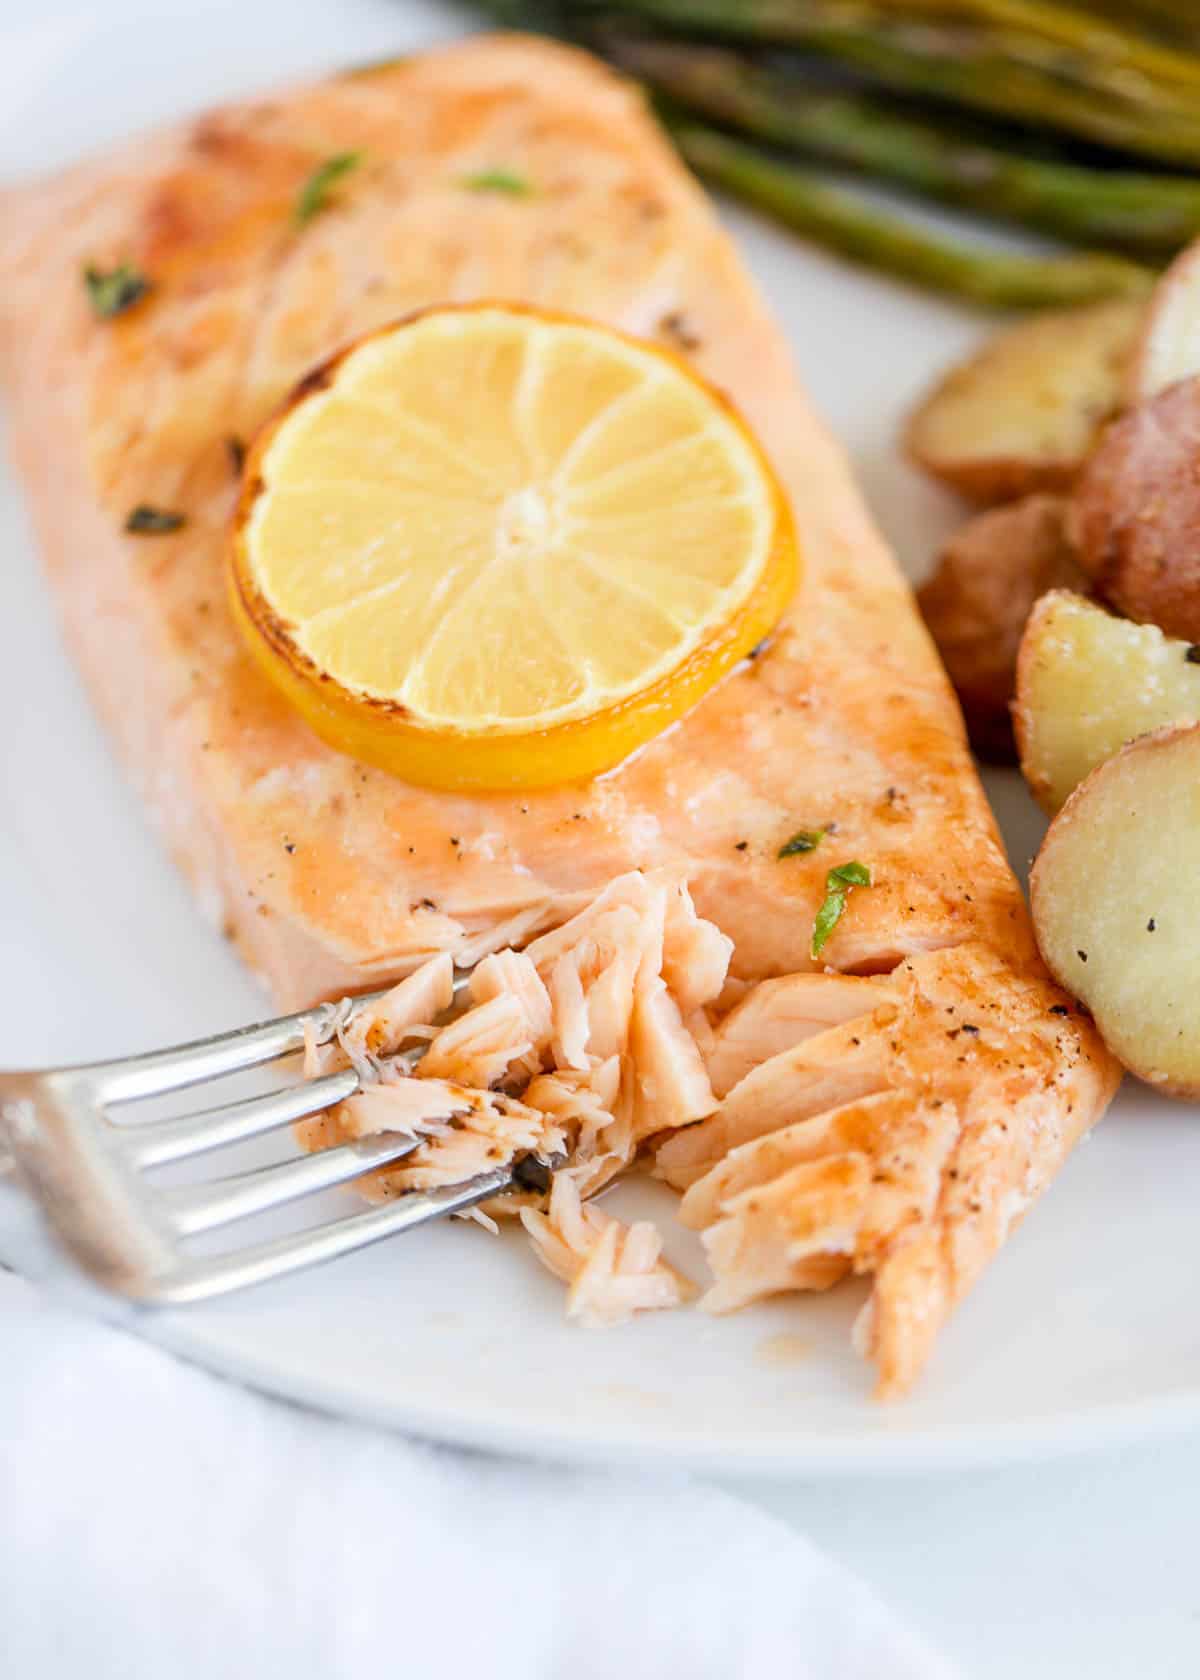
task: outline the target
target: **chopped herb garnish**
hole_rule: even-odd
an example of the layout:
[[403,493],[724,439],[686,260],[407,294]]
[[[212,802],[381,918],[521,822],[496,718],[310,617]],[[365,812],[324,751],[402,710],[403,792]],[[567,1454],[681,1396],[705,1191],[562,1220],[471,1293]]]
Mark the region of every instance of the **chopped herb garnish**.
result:
[[847,887],[858,886],[870,886],[872,882],[871,872],[868,867],[856,861],[852,861],[830,870],[828,880],[839,883]]
[[358,78],[388,72],[411,62],[409,55],[394,55],[388,57],[364,62],[347,67],[339,73],[344,78]]
[[231,469],[235,477],[240,477],[245,463],[246,449],[245,445],[241,438],[235,434],[229,434],[225,439],[225,448]]
[[461,178],[460,184],[469,191],[497,193],[515,197],[532,196],[533,188],[528,179],[516,172],[505,168],[494,168],[470,174]]
[[781,859],[800,854],[812,852],[817,848],[827,831],[823,829],[814,831],[797,831],[779,849],[777,857]]
[[810,950],[813,960],[817,958],[843,914],[848,893],[852,888],[872,885],[872,877],[868,867],[855,860],[828,870],[826,881],[826,896],[815,917]]
[[99,319],[112,319],[127,311],[150,290],[150,281],[130,263],[124,263],[107,272],[89,264],[84,270],[83,277],[92,309]]
[[329,203],[331,187],[361,164],[363,155],[359,150],[334,154],[314,169],[298,193],[293,210],[293,221],[298,228],[304,226]]
[[128,514],[125,521],[125,531],[136,534],[167,534],[179,530],[186,522],[185,515],[178,512],[159,508],[146,504],[138,504]]

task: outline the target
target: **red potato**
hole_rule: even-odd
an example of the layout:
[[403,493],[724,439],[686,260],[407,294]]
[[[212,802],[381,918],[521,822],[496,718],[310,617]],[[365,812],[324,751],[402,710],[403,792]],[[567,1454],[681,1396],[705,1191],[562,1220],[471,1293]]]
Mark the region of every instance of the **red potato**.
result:
[[1185,249],[1163,273],[1153,291],[1128,367],[1126,398],[1131,405],[1144,402],[1180,380],[1200,374],[1200,240]]
[[1041,490],[1060,490],[1071,484],[1104,422],[1122,406],[1128,359],[1141,327],[1146,302],[1124,299],[1039,314],[996,332],[971,358],[949,369],[912,413],[904,430],[903,445],[914,463],[972,500],[986,505],[1001,502]]
[[1009,706],[1015,690],[1018,653],[1026,621],[1037,599],[1051,589],[1081,587],[1084,579],[1064,534],[1064,501],[1052,494],[1033,494],[1015,503],[981,513],[969,521],[943,548],[934,574],[918,593],[918,602],[959,698],[972,746],[980,757],[991,762],[1012,762],[1016,757]]
[[1031,897],[1035,929],[1043,957],[1057,980],[1087,1006],[1109,1048],[1129,1070],[1166,1094],[1191,1098],[1200,1096],[1200,750],[1200,723],[1169,727],[1137,739],[1091,773],[1075,791],[1050,826],[1031,875]]
[[1156,623],[1164,632],[1191,642],[1200,641],[1200,376],[1169,387],[1111,424],[1085,466],[1075,490],[1068,528],[1083,568],[1100,598],[1133,620]]

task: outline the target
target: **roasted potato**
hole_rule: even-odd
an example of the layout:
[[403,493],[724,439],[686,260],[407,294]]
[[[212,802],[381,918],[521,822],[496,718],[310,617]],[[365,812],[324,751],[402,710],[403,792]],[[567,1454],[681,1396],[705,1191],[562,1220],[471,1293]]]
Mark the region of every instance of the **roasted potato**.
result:
[[1042,313],[996,334],[969,360],[951,369],[910,416],[904,434],[905,449],[915,463],[977,503],[992,504],[1039,490],[1063,489],[1073,481],[1103,422],[1121,406],[1127,363],[1147,305],[1141,300],[1114,300],[1062,311]]
[[1053,588],[1082,586],[1082,575],[1064,538],[1062,498],[1036,493],[1015,503],[978,514],[953,536],[941,552],[935,572],[918,593],[919,604],[960,700],[972,745],[980,757],[993,762],[1011,762],[1016,757],[1009,707],[1014,691],[1018,651],[1026,620],[1038,596]]
[[1074,491],[1068,531],[1097,595],[1130,618],[1157,624],[1165,633],[1200,642],[1200,376],[1171,386],[1112,423],[1086,464]]
[[1146,401],[1177,381],[1200,374],[1200,240],[1181,253],[1160,277],[1151,295],[1129,364],[1125,398],[1131,404]]
[[1050,826],[1031,875],[1033,919],[1041,951],[1054,977],[1086,1005],[1111,1050],[1127,1068],[1162,1091],[1179,1096],[1200,1097],[1200,757],[1200,723],[1144,735],[1100,766],[1077,788]]
[[1032,610],[1020,648],[1013,715],[1022,771],[1038,802],[1053,815],[1088,774],[1132,739],[1168,724],[1200,721],[1200,647],[1164,636],[1157,628],[1118,618],[1079,595],[1057,590],[1043,597]]

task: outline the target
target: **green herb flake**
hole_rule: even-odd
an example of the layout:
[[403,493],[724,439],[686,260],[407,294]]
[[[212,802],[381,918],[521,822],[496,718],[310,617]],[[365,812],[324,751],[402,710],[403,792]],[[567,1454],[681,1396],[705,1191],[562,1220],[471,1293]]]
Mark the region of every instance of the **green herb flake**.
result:
[[302,227],[329,204],[332,187],[362,163],[363,155],[359,150],[334,154],[315,168],[297,194],[293,211],[293,222],[298,227]]
[[411,55],[394,55],[355,64],[340,71],[339,75],[344,79],[366,78],[373,75],[389,73],[412,62]]
[[871,886],[872,882],[870,868],[856,861],[851,862],[829,869],[826,879],[826,896],[815,917],[810,948],[811,957],[816,960],[843,915],[848,892],[855,887]]
[[113,319],[133,307],[151,288],[151,282],[130,263],[124,263],[107,272],[89,264],[83,270],[83,279],[93,311],[97,318],[104,320]]
[[175,511],[158,508],[148,504],[138,504],[127,515],[124,528],[129,533],[143,535],[169,534],[179,530],[186,522],[185,515]]
[[502,194],[512,197],[527,197],[533,195],[533,188],[528,179],[516,172],[505,168],[495,168],[467,175],[461,178],[460,185],[473,192]]
[[792,835],[778,851],[777,857],[781,859],[814,851],[825,836],[826,829],[812,831],[802,830]]
[[835,881],[848,887],[857,886],[870,886],[872,882],[870,868],[858,862],[852,861],[830,870],[827,884]]

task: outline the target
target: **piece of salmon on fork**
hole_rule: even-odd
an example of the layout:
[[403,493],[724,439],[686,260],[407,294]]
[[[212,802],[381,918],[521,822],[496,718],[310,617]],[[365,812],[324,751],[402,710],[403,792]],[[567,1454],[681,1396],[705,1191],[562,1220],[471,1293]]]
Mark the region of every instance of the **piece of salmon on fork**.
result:
[[[286,1008],[405,975],[441,953],[463,963],[547,937],[627,871],[687,883],[697,916],[733,942],[724,1003],[743,993],[739,1014],[721,1018],[719,974],[693,985],[692,964],[712,964],[712,942],[676,939],[613,1029],[561,1019],[541,1050],[521,1011],[495,1002],[510,982],[536,992],[529,972],[489,973],[491,1015],[470,1025],[476,1067],[507,1020],[520,1073],[624,1159],[658,1129],[699,1121],[657,1149],[658,1171],[685,1189],[684,1218],[705,1231],[719,1308],[775,1290],[824,1285],[851,1268],[876,1277],[862,1338],[889,1393],[909,1384],[947,1313],[1109,1099],[1117,1076],[1088,1019],[1048,982],[968,752],[957,707],[901,577],[865,512],[842,455],[805,402],[788,350],[711,208],[631,88],[583,54],[537,40],[480,38],[429,55],[226,108],[6,197],[0,280],[0,352],[13,411],[14,446],[71,643],[147,803],[200,893]],[[422,305],[483,297],[570,309],[673,346],[730,395],[758,432],[792,499],[802,547],[804,583],[770,643],[629,762],[594,783],[514,796],[436,794],[363,767],[321,744],[254,670],[227,612],[222,558],[243,446],[304,372],[342,342]],[[150,288],[129,310],[101,319],[83,275],[127,264]],[[861,877],[816,959],[810,946],[829,871],[854,862]],[[316,215],[296,218],[297,197],[322,163],[348,152],[359,159]],[[534,976],[567,1012],[568,976],[546,958]],[[750,984],[786,978],[800,990],[754,998]],[[177,516],[147,532],[138,506]],[[810,851],[786,848],[796,831],[822,836]],[[464,1066],[464,1028],[442,1059]],[[698,1093],[704,1051],[716,1086]]]

